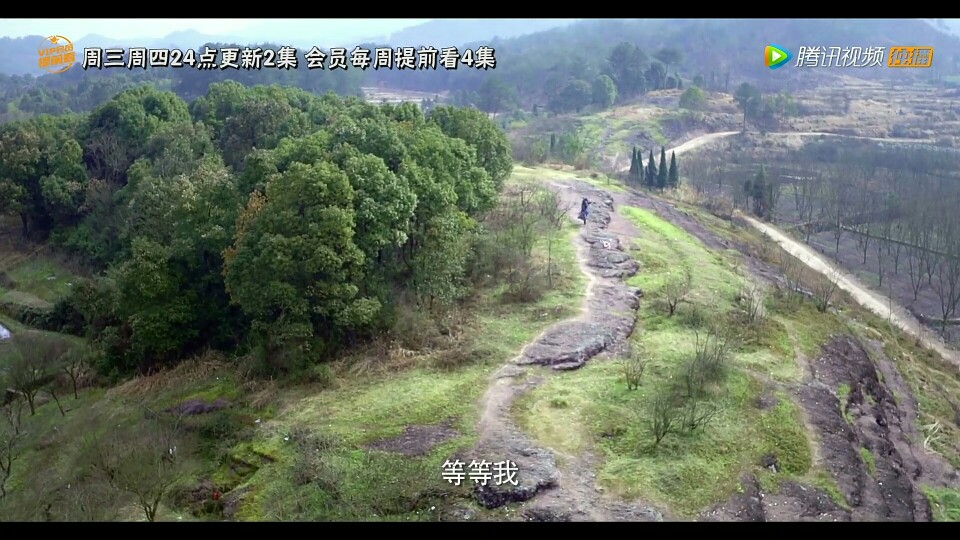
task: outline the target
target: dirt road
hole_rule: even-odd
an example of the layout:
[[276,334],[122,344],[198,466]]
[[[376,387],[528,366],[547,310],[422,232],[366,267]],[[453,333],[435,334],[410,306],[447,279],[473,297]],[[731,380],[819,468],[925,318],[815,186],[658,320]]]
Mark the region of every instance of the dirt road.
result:
[[811,269],[825,276],[838,276],[838,286],[849,294],[860,304],[915,337],[921,337],[925,345],[936,351],[946,360],[960,367],[960,353],[947,347],[933,332],[927,329],[901,306],[893,302],[887,297],[876,292],[861,284],[857,278],[834,265],[810,247],[790,237],[775,227],[740,213],[740,217],[771,238],[785,250],[798,259]]
[[[937,336],[923,325],[903,307],[886,296],[872,290],[859,282],[855,277],[841,270],[838,285],[860,304],[883,318],[888,320],[910,335],[919,338],[925,345],[938,353],[947,361],[960,368],[960,352],[950,348]],[[771,237],[784,249],[796,257],[813,270],[828,277],[839,270],[814,250],[802,242],[788,236],[775,226],[761,222],[748,216],[741,216],[755,228]],[[783,133],[768,133],[767,137],[828,136],[900,143],[907,142],[923,144],[922,140],[864,137],[816,132],[787,132]],[[699,148],[709,143],[739,133],[737,132],[717,132],[695,138],[667,151],[679,154]]]

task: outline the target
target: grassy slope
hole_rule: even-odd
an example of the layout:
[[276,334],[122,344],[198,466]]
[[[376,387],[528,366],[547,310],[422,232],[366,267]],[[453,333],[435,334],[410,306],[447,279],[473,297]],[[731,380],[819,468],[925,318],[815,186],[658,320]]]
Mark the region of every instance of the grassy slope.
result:
[[[770,315],[785,327],[796,353],[810,358],[818,353],[820,346],[834,334],[849,333],[861,339],[878,341],[886,356],[892,360],[917,400],[919,416],[917,424],[931,451],[940,454],[956,468],[960,469],[960,430],[955,423],[957,395],[960,395],[960,372],[944,363],[933,351],[925,348],[916,340],[852,301],[843,294],[834,301],[840,311],[821,314],[816,311],[811,302],[785,303],[772,298],[768,305]],[[676,203],[683,210],[719,236],[745,244],[760,258],[775,265],[778,258],[778,250],[753,230],[741,228],[718,218],[695,206],[683,203]],[[941,488],[930,488],[925,491],[934,509],[934,519],[952,522],[960,518],[960,491]],[[813,482],[839,499],[834,482],[822,471],[815,471],[810,475]],[[808,272],[804,279],[812,279],[812,275]],[[841,393],[845,390],[839,387],[836,392]]]
[[[435,519],[434,499],[451,491],[440,479],[439,464],[453,452],[473,442],[474,402],[486,385],[485,376],[545,326],[564,316],[577,304],[583,285],[569,244],[562,244],[561,258],[565,284],[534,305],[510,306],[497,302],[497,291],[486,291],[473,306],[476,317],[467,334],[472,364],[456,369],[439,369],[436,356],[418,355],[400,360],[405,369],[380,369],[365,375],[352,375],[350,365],[339,365],[318,384],[285,389],[278,405],[276,386],[240,381],[233,366],[206,359],[157,376],[141,378],[110,390],[81,390],[80,399],[62,398],[68,414],[62,418],[54,402],[44,403],[33,418],[28,452],[17,462],[11,484],[25,506],[50,497],[49,491],[82,468],[77,441],[88,435],[92,417],[131,421],[142,415],[139,405],[159,410],[189,398],[227,398],[237,404],[229,411],[196,417],[194,426],[201,448],[187,463],[187,475],[171,499],[181,510],[162,509],[160,519],[190,520],[188,488],[204,477],[223,491],[240,485],[247,492],[236,519]],[[678,360],[690,353],[692,332],[700,319],[732,310],[739,279],[735,253],[712,253],[687,234],[644,210],[623,209],[641,231],[635,254],[643,268],[633,282],[647,291],[635,340],[649,357],[642,388],[627,392],[619,362],[595,362],[578,371],[554,377],[518,404],[520,420],[532,434],[559,450],[593,449],[603,458],[597,475],[602,484],[622,497],[640,497],[666,505],[678,516],[688,515],[736,490],[739,472],[755,468],[760,456],[772,451],[797,475],[839,496],[834,482],[822,470],[810,469],[810,450],[793,406],[782,392],[779,406],[763,413],[753,405],[765,379],[788,382],[799,376],[793,354],[812,355],[831,334],[845,329],[881,340],[919,399],[922,423],[933,447],[956,465],[960,462],[960,434],[954,424],[950,400],[960,392],[960,378],[907,338],[890,332],[887,324],[845,302],[842,307],[850,327],[833,314],[818,314],[809,303],[788,305],[770,298],[767,330],[753,333],[736,352],[733,370],[713,399],[724,410],[703,432],[690,436],[670,435],[653,451],[643,416],[651,394],[671,376]],[[408,424],[434,424],[448,419],[463,434],[417,459],[365,450],[364,444],[397,434]],[[694,291],[675,317],[666,317],[656,300],[666,274],[679,271],[681,263],[694,269]],[[937,520],[960,520],[960,492],[944,489],[927,489]],[[716,233],[757,245],[758,237],[685,204],[683,208]],[[143,519],[127,499],[103,501],[115,510],[108,518]],[[537,171],[517,167],[515,180],[532,180]],[[336,487],[337,499],[321,497],[323,483]],[[308,449],[322,448],[320,463],[304,457]],[[1,322],[16,333],[23,327],[5,318]]]
[[[499,305],[495,292],[479,300],[468,356],[478,359],[475,364],[451,371],[431,366],[428,359],[401,373],[389,373],[342,381],[337,388],[317,393],[306,390],[288,398],[278,417],[267,425],[259,440],[275,449],[276,462],[259,470],[246,484],[256,494],[242,510],[241,519],[316,519],[322,517],[337,519],[433,519],[429,499],[415,505],[409,498],[418,493],[444,493],[449,487],[440,477],[441,464],[457,450],[469,447],[475,440],[476,402],[486,387],[488,376],[541,330],[575,308],[582,294],[583,281],[577,270],[571,242],[563,242],[554,247],[569,286],[557,289],[535,304],[521,307]],[[314,437],[332,441],[333,448],[320,467],[338,483],[339,499],[329,500],[311,485],[297,486],[293,478],[303,463],[298,448],[280,442],[297,429],[310,431]],[[424,456],[413,458],[364,449],[364,445],[399,435],[406,426],[436,424],[450,420],[461,436],[438,446]]]
[[[640,389],[628,391],[620,362],[594,362],[568,376],[554,378],[524,399],[518,411],[524,425],[541,440],[568,453],[590,448],[604,457],[598,476],[603,486],[626,498],[639,497],[665,506],[678,516],[689,516],[711,503],[720,501],[737,487],[741,471],[752,468],[765,453],[775,453],[790,474],[805,476],[811,467],[811,451],[795,407],[786,395],[780,394],[780,405],[764,413],[754,406],[763,386],[753,370],[772,378],[793,381],[800,375],[793,358],[794,351],[779,316],[772,316],[764,328],[744,335],[723,389],[714,393],[712,400],[722,411],[704,431],[688,436],[670,435],[655,449],[647,428],[649,403],[655,393],[677,375],[678,363],[693,353],[694,332],[705,320],[730,316],[741,278],[729,254],[711,252],[683,231],[644,210],[624,207],[621,211],[636,224],[641,233],[634,250],[642,269],[631,283],[644,289],[646,301],[642,302],[638,330],[632,338],[635,346],[643,350],[648,360]],[[670,274],[682,273],[686,267],[693,271],[693,289],[686,304],[672,317],[667,316],[657,299]]]
[[[44,403],[28,421],[30,436],[11,479],[8,511],[21,513],[29,520],[42,502],[51,500],[51,492],[85,468],[80,441],[94,433],[101,422],[124,424],[141,419],[145,409],[162,410],[188,399],[226,399],[235,405],[229,409],[190,418],[190,432],[197,449],[186,461],[184,476],[166,500],[158,519],[191,520],[189,508],[200,508],[215,518],[223,506],[201,500],[215,487],[224,493],[238,486],[243,495],[235,520],[435,520],[439,497],[454,494],[440,475],[440,465],[455,451],[473,443],[476,400],[487,385],[487,376],[545,327],[576,312],[586,284],[578,269],[572,241],[557,241],[553,247],[555,288],[534,304],[505,304],[499,300],[503,287],[484,291],[469,306],[471,317],[460,340],[462,350],[430,352],[399,352],[384,364],[360,357],[317,370],[316,383],[282,388],[268,382],[246,382],[237,375],[236,366],[212,354],[153,376],[137,378],[108,390],[94,388],[82,390],[78,399],[60,397],[68,411],[63,418],[53,402]],[[448,420],[462,435],[435,448],[424,456],[413,458],[365,449],[366,444],[397,435],[408,425],[436,424]],[[102,519],[144,519],[129,496],[102,498]],[[201,479],[208,482],[198,497],[191,493]],[[2,322],[15,333],[24,329],[6,318]],[[570,239],[579,229],[571,224],[562,235]],[[530,180],[519,173],[513,181]]]

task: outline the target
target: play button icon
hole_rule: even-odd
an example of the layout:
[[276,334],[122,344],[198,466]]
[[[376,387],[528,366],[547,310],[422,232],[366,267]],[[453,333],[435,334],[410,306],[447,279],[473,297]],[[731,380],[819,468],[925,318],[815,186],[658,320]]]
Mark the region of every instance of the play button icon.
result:
[[786,49],[777,45],[772,44],[765,47],[764,56],[764,65],[772,69],[776,69],[781,67],[787,63],[792,58],[792,54]]

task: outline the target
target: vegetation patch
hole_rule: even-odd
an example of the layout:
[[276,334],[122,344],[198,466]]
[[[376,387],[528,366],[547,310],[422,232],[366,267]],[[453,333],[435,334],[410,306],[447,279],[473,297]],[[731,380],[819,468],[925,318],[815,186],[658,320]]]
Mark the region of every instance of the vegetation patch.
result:
[[[811,466],[811,452],[798,411],[786,394],[780,394],[777,406],[765,411],[755,405],[765,386],[750,371],[757,361],[757,344],[744,344],[724,325],[708,324],[711,320],[732,321],[735,313],[747,312],[736,297],[740,280],[733,265],[721,255],[713,254],[687,233],[642,209],[620,208],[639,228],[635,254],[641,262],[641,272],[631,281],[646,291],[632,344],[620,360],[591,364],[561,377],[554,377],[517,401],[515,412],[525,430],[547,445],[571,456],[587,450],[598,453],[602,459],[598,473],[599,481],[617,495],[662,504],[681,515],[692,515],[734,491],[743,471],[761,469],[764,456],[774,456],[778,475],[804,478]],[[768,354],[785,364],[793,361],[792,348],[772,348]],[[677,277],[684,279],[678,289],[673,285]],[[691,277],[686,291],[686,274]]]

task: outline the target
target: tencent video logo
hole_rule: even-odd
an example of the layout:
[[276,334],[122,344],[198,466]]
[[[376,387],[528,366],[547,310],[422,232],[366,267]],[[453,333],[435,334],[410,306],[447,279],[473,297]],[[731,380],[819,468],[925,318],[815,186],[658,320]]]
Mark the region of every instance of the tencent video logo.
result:
[[783,66],[792,58],[792,54],[784,48],[774,44],[772,44],[765,47],[764,54],[764,65],[771,69],[777,69]]

